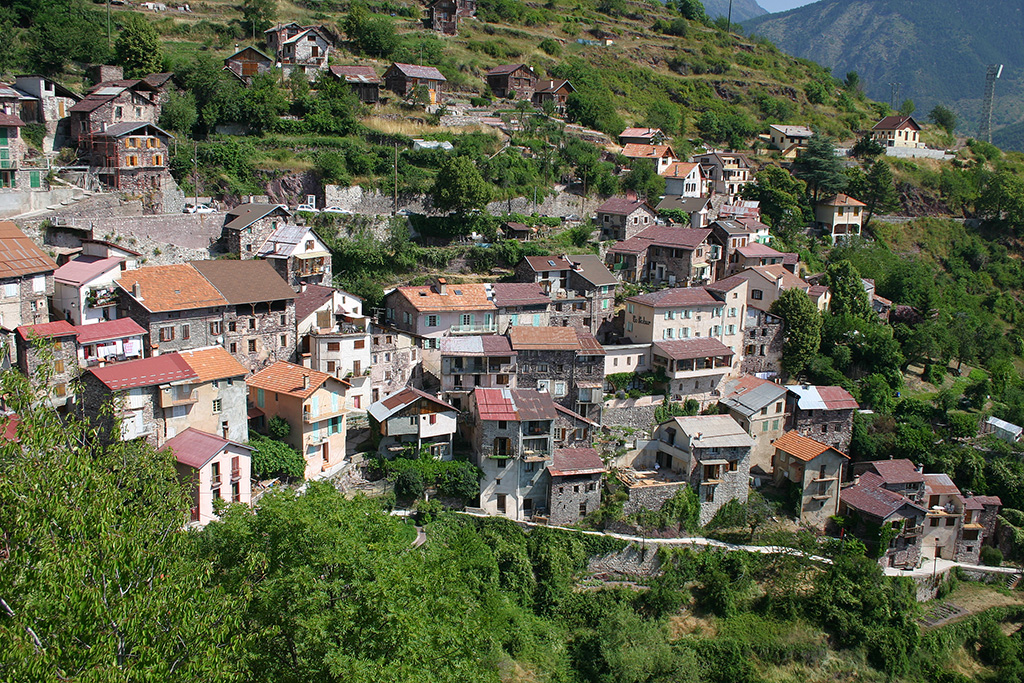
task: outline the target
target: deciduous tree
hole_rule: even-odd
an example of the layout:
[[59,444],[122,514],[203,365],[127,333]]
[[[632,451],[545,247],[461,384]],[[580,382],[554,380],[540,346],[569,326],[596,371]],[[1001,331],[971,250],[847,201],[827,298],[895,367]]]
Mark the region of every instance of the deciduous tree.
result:
[[952,134],[957,125],[957,116],[952,110],[940,104],[936,104],[928,115],[929,121],[941,128],[948,134]]
[[276,18],[277,8],[277,4],[276,0],[243,0],[242,5],[242,10],[243,20],[249,27],[250,32],[254,32],[258,35],[270,28],[273,24]]
[[126,76],[136,78],[152,73],[160,71],[162,63],[161,49],[158,35],[149,21],[139,14],[129,13],[125,17],[122,29],[114,45],[115,60],[123,67]]
[[797,375],[818,352],[821,340],[821,316],[814,303],[807,294],[796,288],[784,290],[770,307],[770,313],[784,320],[784,341],[782,367],[791,375]]
[[431,193],[434,207],[442,211],[464,214],[474,209],[483,209],[493,196],[492,188],[484,179],[470,158],[459,156],[449,156],[442,163],[435,180]]

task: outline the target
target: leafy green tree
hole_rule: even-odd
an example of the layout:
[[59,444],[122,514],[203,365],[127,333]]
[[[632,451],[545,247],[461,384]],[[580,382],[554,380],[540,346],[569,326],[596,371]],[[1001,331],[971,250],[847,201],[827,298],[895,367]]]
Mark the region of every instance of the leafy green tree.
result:
[[306,464],[301,454],[291,447],[281,441],[253,433],[250,437],[249,446],[253,448],[252,465],[253,476],[262,479],[282,476],[294,479],[301,479],[304,475]]
[[423,478],[419,471],[412,469],[408,469],[400,472],[395,481],[395,493],[401,499],[419,499],[423,494],[425,489]]
[[[45,380],[33,388],[18,372],[7,372],[0,378],[7,406],[18,413],[17,441],[0,440],[0,526],[3,530],[4,557],[0,565],[0,668],[6,680],[132,680],[140,676],[154,680],[230,680],[243,678],[246,638],[239,635],[240,621],[236,601],[208,585],[209,564],[195,559],[192,536],[181,530],[192,502],[176,472],[174,455],[169,450],[157,451],[138,441],[107,443],[104,435],[72,414],[60,416],[36,396],[47,388]],[[112,417],[112,405],[104,410]]]
[[827,196],[844,190],[848,181],[843,169],[841,161],[836,155],[835,145],[831,139],[822,135],[816,134],[809,138],[805,151],[798,157],[796,176],[806,181],[814,201],[817,202],[820,196]]
[[470,158],[459,156],[448,156],[442,163],[431,191],[434,207],[441,211],[452,212],[462,215],[474,209],[483,209],[493,196],[493,189],[484,179]]
[[321,134],[344,136],[349,135],[359,129],[358,117],[363,106],[353,91],[344,81],[322,73],[316,81],[316,97],[311,100],[305,118],[306,124],[310,131]]
[[861,85],[861,80],[859,74],[855,71],[848,71],[843,84],[846,90],[852,92],[859,92]]
[[[106,39],[105,24],[97,13],[91,9],[92,4],[81,0],[56,0],[40,5],[25,24],[30,25],[25,42],[25,55],[34,68],[48,75],[60,74],[70,62],[104,63],[110,56]],[[7,43],[9,34],[4,34],[3,43]],[[13,7],[16,11],[21,3],[15,3]]]
[[652,204],[665,193],[666,179],[658,174],[654,162],[647,159],[638,159],[631,164],[631,168],[622,181],[623,188],[635,191],[639,196],[651,200]]
[[849,315],[855,318],[873,319],[874,314],[860,274],[854,265],[848,259],[828,264],[826,269],[825,281],[831,292],[830,312],[835,316]]
[[348,13],[343,23],[343,29],[349,39],[360,53],[379,58],[387,58],[393,55],[398,48],[400,41],[395,29],[394,21],[388,16],[372,16],[364,3],[356,2],[351,5]]
[[936,104],[928,115],[929,121],[942,129],[948,134],[952,134],[956,127],[957,123],[957,116],[952,110],[940,104]]
[[885,153],[885,148],[878,142],[868,135],[864,135],[858,139],[851,150],[851,154],[855,157],[861,158],[870,157],[875,157]]
[[777,231],[783,239],[790,239],[805,223],[804,216],[808,208],[806,204],[806,184],[775,164],[763,167],[755,176],[756,183],[749,183],[743,186],[741,193],[744,198],[759,201],[763,220]]
[[876,413],[891,414],[894,407],[894,395],[885,377],[879,374],[871,374],[863,380],[861,386],[861,402],[872,407]]
[[240,103],[240,114],[241,122],[246,124],[255,132],[261,134],[271,128],[288,109],[288,102],[278,83],[278,76],[272,72],[262,72],[253,76],[250,86],[245,90]]
[[703,3],[698,0],[676,0],[675,4],[678,12],[686,19],[703,23],[707,23],[708,19]]
[[908,98],[909,99],[904,100],[899,109],[899,114],[903,116],[909,116],[913,114],[916,109],[916,105],[914,104],[913,100]]
[[276,18],[277,10],[277,4],[276,0],[242,0],[242,11],[243,21],[248,25],[250,33],[261,34],[272,26]]
[[168,130],[187,135],[191,133],[198,119],[198,113],[194,95],[187,91],[181,94],[171,90],[161,112],[159,122],[160,126]]
[[131,13],[125,15],[124,23],[121,31],[114,45],[115,60],[122,66],[127,77],[136,78],[152,73],[160,71],[162,63],[161,46],[159,38],[151,23],[140,14]]
[[676,135],[680,128],[680,112],[677,106],[664,99],[659,99],[654,101],[648,106],[645,118],[645,125],[662,130],[668,136]]
[[285,419],[275,415],[268,420],[268,432],[271,438],[280,441],[285,441],[291,433],[291,424]]
[[860,198],[866,203],[866,213],[863,225],[868,226],[872,217],[877,213],[886,213],[896,210],[900,207],[900,199],[895,187],[894,177],[888,163],[881,159],[877,159],[872,164],[867,174],[865,189]]
[[798,289],[793,288],[783,291],[771,306],[770,313],[784,320],[784,340],[782,366],[791,375],[797,375],[818,352],[821,341],[821,316],[816,306],[807,294]]

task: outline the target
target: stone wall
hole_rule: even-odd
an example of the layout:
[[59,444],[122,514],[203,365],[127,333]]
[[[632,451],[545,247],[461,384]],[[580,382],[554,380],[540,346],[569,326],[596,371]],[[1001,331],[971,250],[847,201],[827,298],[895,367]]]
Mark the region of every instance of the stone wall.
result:
[[602,415],[602,425],[607,426],[622,426],[640,430],[646,435],[650,435],[653,428],[655,410],[660,403],[640,406],[635,405],[636,401],[631,399],[611,401],[605,403]]
[[595,511],[600,507],[601,499],[601,474],[559,477],[552,477],[550,487],[549,524],[562,526],[576,524],[585,516]]
[[740,368],[743,373],[752,374],[758,373],[781,372],[781,365],[784,336],[782,323],[767,323],[762,320],[758,320],[758,325],[745,328],[743,338],[743,354]]
[[787,407],[792,407],[792,427],[802,435],[816,440],[837,449],[844,453],[848,451],[852,436],[853,420],[853,410],[801,410],[796,406],[795,401],[787,401]]
[[687,486],[686,481],[676,483],[667,483],[649,486],[637,486],[629,489],[629,496],[623,507],[623,515],[628,516],[645,509],[657,511],[679,491]]

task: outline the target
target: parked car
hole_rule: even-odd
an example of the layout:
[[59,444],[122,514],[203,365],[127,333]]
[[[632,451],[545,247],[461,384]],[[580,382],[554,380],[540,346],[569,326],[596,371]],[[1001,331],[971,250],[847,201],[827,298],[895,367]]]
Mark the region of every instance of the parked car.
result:
[[319,210],[313,206],[309,204],[301,204],[296,207],[295,211],[300,212],[319,213]]
[[204,214],[215,213],[215,209],[206,204],[197,204],[199,205],[186,204],[183,212],[190,214]]
[[351,215],[353,212],[349,210],[346,210],[336,206],[330,206],[332,207],[327,207],[320,212],[327,213],[345,215]]

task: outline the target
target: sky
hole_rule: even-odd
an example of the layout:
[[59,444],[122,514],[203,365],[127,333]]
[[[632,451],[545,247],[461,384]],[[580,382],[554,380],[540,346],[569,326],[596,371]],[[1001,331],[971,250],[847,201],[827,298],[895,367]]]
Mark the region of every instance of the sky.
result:
[[815,0],[758,0],[759,5],[769,12],[779,12],[808,4]]

